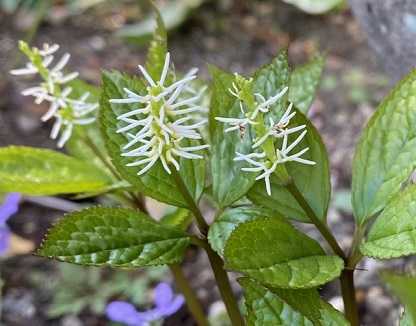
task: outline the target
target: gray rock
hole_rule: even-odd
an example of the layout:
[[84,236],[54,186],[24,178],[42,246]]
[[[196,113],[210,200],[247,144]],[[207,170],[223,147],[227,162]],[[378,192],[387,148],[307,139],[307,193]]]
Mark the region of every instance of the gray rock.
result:
[[367,34],[370,46],[374,49],[383,65],[393,81],[397,81],[410,71],[416,64],[416,0],[349,0],[354,14]]

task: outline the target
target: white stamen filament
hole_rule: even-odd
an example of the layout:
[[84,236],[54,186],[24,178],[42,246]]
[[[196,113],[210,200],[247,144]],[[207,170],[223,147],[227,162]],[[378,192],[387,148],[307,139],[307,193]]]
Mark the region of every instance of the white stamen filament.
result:
[[[44,100],[50,103],[48,110],[40,119],[45,122],[55,117],[55,121],[50,134],[51,139],[57,139],[60,134],[57,145],[62,148],[71,136],[74,125],[87,125],[95,122],[95,116],[87,117],[98,108],[98,103],[88,103],[86,102],[90,94],[86,92],[77,99],[70,98],[72,91],[72,87],[65,87],[59,92],[61,86],[75,79],[79,76],[78,72],[71,72],[65,75],[63,71],[70,58],[70,53],[65,53],[51,69],[48,68],[54,60],[54,54],[59,50],[59,45],[55,44],[51,45],[44,43],[42,49],[35,49],[33,53],[40,55],[41,59],[42,71],[47,71],[41,75],[44,81],[37,86],[28,88],[22,91],[22,96],[33,96],[35,104],[41,104]],[[24,68],[11,70],[11,74],[18,75],[31,75],[39,73],[40,68],[35,67],[34,63],[29,61]]]

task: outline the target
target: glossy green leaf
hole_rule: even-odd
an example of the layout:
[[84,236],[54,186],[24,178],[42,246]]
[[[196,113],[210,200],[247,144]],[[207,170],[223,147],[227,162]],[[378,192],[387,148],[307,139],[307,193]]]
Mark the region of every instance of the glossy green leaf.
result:
[[[107,149],[114,165],[122,176],[143,194],[174,206],[187,207],[186,203],[178,189],[175,181],[172,176],[167,174],[159,161],[146,173],[139,177],[137,174],[141,167],[127,167],[126,164],[134,161],[135,157],[121,157],[121,148],[128,142],[126,136],[116,132],[119,127],[121,122],[117,120],[117,116],[129,110],[133,109],[134,105],[124,104],[114,104],[109,102],[109,99],[116,98],[122,98],[125,96],[123,88],[127,88],[138,93],[143,93],[144,89],[144,85],[139,79],[126,76],[117,72],[103,72],[103,93],[100,102],[100,112],[99,121],[102,133],[103,133]],[[195,200],[198,200],[202,193],[205,179],[205,164],[204,160],[191,160],[181,159],[179,162],[181,167],[180,174],[189,191]]]
[[[86,161],[92,164],[105,173],[111,178],[115,179],[113,174],[109,168],[112,164],[107,154],[107,151],[105,147],[104,140],[96,122],[85,127],[83,126],[77,126],[74,128],[72,136],[65,146],[66,149],[70,155],[84,161]],[[107,160],[107,165],[102,161]]]
[[382,209],[392,197],[397,193],[416,167],[416,70],[414,70],[397,85],[383,101],[365,128],[357,146],[353,163],[352,194],[352,200],[355,216],[359,223],[363,223],[370,217]]
[[386,283],[391,291],[399,298],[400,302],[404,305],[408,315],[401,323],[410,323],[407,325],[415,325],[411,322],[416,319],[416,277],[408,275],[400,275],[389,272],[385,272],[381,274],[382,280]]
[[416,254],[416,186],[413,185],[406,188],[404,191],[400,192],[392,199],[372,226],[369,232],[366,240],[360,247],[361,251],[364,255],[376,258],[385,259],[395,258],[409,255]]
[[263,218],[241,224],[233,231],[226,244],[224,251],[224,255],[227,268],[240,272],[270,286],[285,288],[310,288],[326,283],[339,276],[343,267],[343,261],[337,256],[327,256],[317,242],[298,231],[289,224],[274,218]]
[[12,146],[8,147],[0,148],[0,192],[18,192],[29,195],[48,195],[78,193],[91,192],[99,192],[108,188],[111,184],[111,180],[102,172],[92,165],[88,163],[55,151],[50,150],[20,146]]
[[314,325],[329,326],[339,326],[348,325],[348,323],[340,312],[336,311],[333,307],[321,300],[318,293],[315,289],[300,290],[270,289],[263,286],[255,281],[248,278],[242,278],[238,280],[244,289],[245,304],[247,311],[247,324],[250,326],[276,325],[299,326],[310,326]]
[[[321,220],[325,220],[331,194],[330,175],[328,157],[327,151],[317,130],[312,124],[301,112],[297,111],[297,113],[290,123],[289,127],[305,124],[308,132],[303,140],[295,147],[294,151],[309,147],[309,151],[305,153],[303,157],[316,162],[316,165],[307,165],[294,162],[289,162],[285,164],[289,175],[293,178],[294,182],[309,204],[316,214]],[[247,197],[258,206],[267,208],[289,218],[305,222],[310,222],[306,214],[294,198],[284,186],[282,186],[277,177],[273,176],[271,179],[271,196],[268,195],[265,188],[264,181],[257,182],[250,190]],[[298,135],[293,134],[289,136],[289,143],[293,142]]]
[[255,175],[248,173],[243,173],[241,170],[245,163],[234,161],[235,152],[246,152],[250,150],[251,146],[251,139],[248,131],[242,140],[237,133],[225,133],[226,125],[214,119],[217,117],[234,117],[240,115],[240,108],[236,99],[230,94],[228,90],[232,85],[234,79],[233,75],[225,72],[211,66],[211,74],[213,78],[212,94],[209,117],[209,126],[211,145],[211,164],[212,186],[212,196],[216,203],[221,207],[225,207],[231,204],[245,195],[248,190],[253,184],[255,180]]
[[[65,147],[70,155],[82,160],[86,160],[94,165],[101,170],[107,173],[110,177],[114,178],[114,174],[109,170],[108,165],[111,165],[99,127],[97,121],[96,123],[85,125],[79,125],[75,126],[71,137],[66,144]],[[99,103],[100,93],[100,88],[87,83],[79,79],[75,79],[68,84],[72,88],[71,97],[78,100],[85,92],[89,92],[88,102],[93,103]],[[102,161],[107,159],[107,165]]]
[[302,113],[307,114],[308,111],[315,97],[319,84],[324,66],[324,58],[321,56],[317,56],[309,62],[302,66],[298,67],[292,72],[290,76],[289,93],[289,99]]
[[283,220],[281,216],[269,210],[261,208],[253,207],[240,207],[227,210],[220,215],[210,227],[208,235],[208,239],[211,246],[218,254],[223,255],[224,246],[232,232],[240,224],[252,220],[260,218],[269,217],[274,217]]
[[100,88],[94,85],[88,83],[78,78],[76,78],[68,83],[68,84],[72,89],[70,96],[72,98],[77,99],[84,95],[87,91],[89,93],[89,97],[87,98],[87,102],[90,103],[98,102],[100,97]]
[[320,308],[321,316],[320,321],[323,326],[347,326],[351,324],[345,319],[345,318],[343,314],[328,303],[322,300],[321,301],[321,310]]
[[285,2],[293,5],[306,12],[306,13],[313,14],[323,14],[331,10],[341,6],[341,5],[345,3],[345,0],[318,0],[320,1],[314,0],[282,0]]
[[[290,78],[288,60],[286,51],[281,51],[270,63],[265,65],[256,71],[254,75],[254,92],[259,93],[267,99],[277,94],[289,85]],[[285,112],[288,96],[288,91],[287,93],[279,99],[273,106],[271,110],[272,117],[280,117]]]
[[186,248],[190,243],[190,239],[187,234],[178,229],[160,224],[138,211],[127,209],[94,207],[66,215],[51,229],[38,252],[39,255],[67,262],[85,265],[107,265],[115,267],[139,267],[175,263],[180,262]]
[[161,223],[169,226],[176,227],[184,231],[186,231],[188,227],[189,227],[193,220],[193,216],[188,209],[178,208],[172,212],[163,216],[161,220],[160,221]]

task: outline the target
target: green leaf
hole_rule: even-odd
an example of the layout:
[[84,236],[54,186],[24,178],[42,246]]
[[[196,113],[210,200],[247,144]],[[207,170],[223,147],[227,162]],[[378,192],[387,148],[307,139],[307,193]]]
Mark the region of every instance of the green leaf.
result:
[[[254,93],[259,93],[267,99],[275,95],[281,91],[286,87],[289,86],[289,68],[287,55],[287,51],[281,51],[270,63],[265,65],[256,71],[254,75]],[[288,93],[287,93],[279,99],[273,106],[271,113],[273,117],[280,117],[285,111],[288,97]]]
[[224,252],[226,267],[244,274],[270,286],[285,288],[310,288],[326,283],[339,276],[343,268],[343,261],[337,256],[327,256],[317,242],[298,231],[289,224],[274,218],[263,218],[241,224],[236,228],[227,241]]
[[94,103],[94,102],[98,103],[100,96],[100,88],[91,84],[88,83],[78,78],[76,78],[68,83],[68,84],[72,89],[71,94],[70,92],[70,97],[74,99],[77,99],[84,95],[87,91],[89,94],[89,96],[87,100],[88,103]]
[[313,14],[323,14],[329,11],[338,7],[341,7],[345,2],[345,0],[318,0],[320,1],[314,0],[282,0],[285,2],[293,5],[306,12],[306,13]]
[[65,147],[70,155],[83,161],[87,161],[95,166],[100,170],[106,173],[109,177],[114,179],[114,176],[108,166],[101,160],[104,159],[111,165],[104,142],[97,123],[95,122],[86,127],[82,126],[77,126],[74,128],[72,136],[66,144]]
[[163,19],[155,5],[154,9],[156,17],[156,28],[153,34],[153,37],[149,47],[146,63],[146,69],[152,78],[154,80],[158,80],[162,73],[167,52],[167,34]]
[[176,227],[184,231],[186,231],[189,226],[192,222],[193,221],[193,217],[189,210],[181,208],[177,208],[171,213],[164,215],[160,221],[162,224],[174,227]]
[[289,99],[302,113],[307,114],[308,111],[315,97],[316,93],[321,77],[324,66],[324,58],[321,56],[317,56],[306,64],[302,66],[298,67],[291,73],[290,78],[289,95]]
[[99,192],[108,188],[111,184],[111,180],[103,173],[95,167],[88,163],[52,150],[43,149],[20,146],[11,146],[9,147],[0,148],[0,192],[18,192],[29,195],[49,195],[92,192]]
[[316,289],[298,290],[274,289],[269,289],[248,278],[241,278],[238,280],[244,289],[244,294],[247,313],[247,323],[249,326],[253,325],[265,325],[310,326],[314,325],[331,326],[349,325],[340,312],[336,311],[332,306],[321,300]]
[[321,301],[321,310],[320,308],[321,316],[320,321],[323,326],[347,326],[351,324],[345,319],[345,318],[343,314],[328,303],[322,300]]
[[[314,325],[311,321],[270,290],[262,286],[258,283],[248,278],[242,278],[238,280],[244,290],[244,295],[247,312],[247,325],[250,326],[284,325],[291,326],[298,326]],[[315,290],[293,290],[303,294],[302,301],[310,296],[308,294],[316,294]],[[317,296],[318,302],[319,305],[319,296]]]
[[370,217],[380,211],[393,196],[397,193],[416,167],[416,70],[414,70],[398,84],[384,100],[366,126],[357,146],[353,163],[352,188],[352,202],[356,219],[361,225]]
[[[166,26],[166,30],[172,30],[179,27],[180,25],[184,23],[194,10],[201,6],[204,0],[171,0],[164,6],[160,8],[160,13]],[[150,15],[138,23],[125,26],[118,30],[116,35],[120,37],[125,38],[130,41],[138,43],[142,43],[154,32],[155,28],[154,18]]]
[[157,223],[148,216],[134,210],[118,208],[108,208],[94,207],[66,215],[51,229],[38,252],[39,255],[67,262],[85,265],[107,265],[115,267],[138,267],[176,263],[180,262],[186,248],[190,243],[190,239],[187,234],[178,229]]
[[256,176],[249,173],[243,173],[240,169],[246,165],[241,162],[234,162],[235,152],[246,152],[250,150],[251,146],[251,138],[247,134],[242,140],[237,133],[225,133],[226,125],[214,119],[217,117],[231,117],[238,116],[240,112],[240,108],[236,98],[231,95],[228,90],[232,85],[234,79],[233,75],[225,72],[213,67],[210,69],[213,79],[212,93],[209,117],[209,126],[211,146],[211,164],[212,186],[212,196],[216,203],[222,208],[226,207],[245,195],[245,194],[253,184]]
[[[113,98],[121,98],[126,97],[122,88],[127,88],[135,92],[143,94],[145,88],[142,82],[136,78],[132,78],[117,72],[104,72],[102,77],[103,79],[103,91],[100,103],[100,110],[99,121],[102,133],[104,137],[107,149],[114,165],[122,176],[142,193],[157,200],[176,206],[183,207],[187,207],[186,201],[178,190],[176,183],[172,176],[167,174],[159,161],[145,174],[141,176],[136,175],[141,167],[127,167],[126,164],[136,161],[134,157],[121,157],[121,149],[128,141],[125,135],[116,132],[119,127],[120,121],[116,119],[119,115],[133,109],[135,105],[123,104],[124,105],[110,103],[109,100]],[[205,179],[205,164],[204,160],[189,160],[181,158],[179,162],[181,167],[180,174],[189,191],[195,200],[198,200],[202,193]]]
[[[99,129],[98,123],[94,122],[93,124],[85,125],[79,125],[75,126],[71,137],[66,144],[65,147],[70,155],[80,159],[85,160],[94,165],[101,170],[105,172],[112,178],[114,178],[114,176],[102,159],[108,160],[108,165],[110,163],[103,139]],[[83,81],[77,78],[70,82],[69,85],[72,89],[71,98],[78,99],[86,92],[90,94],[87,100],[90,103],[98,103],[101,92],[99,88]]]
[[416,184],[408,187],[403,191],[398,193],[385,208],[372,226],[368,234],[366,241],[361,245],[360,250],[364,255],[381,259],[385,259],[396,258],[416,254]]
[[383,272],[381,275],[382,280],[386,283],[392,292],[399,298],[401,302],[406,308],[407,314],[409,315],[404,322],[410,322],[409,325],[415,325],[411,322],[416,319],[416,277],[408,275],[400,275],[389,272]]
[[239,224],[252,220],[260,218],[270,217],[278,218],[284,220],[281,216],[269,210],[255,207],[241,207],[237,208],[229,209],[222,213],[209,228],[208,239],[211,246],[218,254],[223,255],[224,247],[229,237],[233,231]]
[[[307,134],[296,148],[301,149],[309,147],[309,151],[302,157],[316,162],[315,166],[306,165],[295,162],[289,162],[285,164],[288,172],[296,185],[318,217],[322,220],[326,220],[327,211],[331,194],[330,175],[328,157],[327,151],[317,130],[313,125],[301,112],[297,111],[289,126],[296,126],[306,124]],[[271,181],[271,196],[268,195],[263,181],[259,181],[252,187],[248,193],[248,198],[258,206],[267,208],[289,218],[305,222],[311,222],[306,214],[294,198],[285,187],[281,184],[276,176],[272,176]],[[298,135],[293,134],[289,136],[289,143],[293,142]]]

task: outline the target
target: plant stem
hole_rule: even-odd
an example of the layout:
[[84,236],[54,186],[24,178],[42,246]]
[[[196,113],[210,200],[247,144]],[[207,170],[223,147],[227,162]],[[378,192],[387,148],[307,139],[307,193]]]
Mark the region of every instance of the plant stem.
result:
[[197,224],[200,232],[206,237],[209,227],[197,205],[189,192],[189,191],[183,181],[182,178],[178,172],[175,167],[172,167],[172,174],[179,189],[179,190],[187,203],[191,211],[196,219]]
[[[189,310],[193,316],[195,320],[199,326],[209,326],[209,324],[205,317],[203,309],[198,298],[189,284],[179,264],[173,264],[168,266],[169,267],[175,279],[175,283],[183,294]],[[130,196],[136,199],[136,200],[132,202],[133,206],[138,209],[143,213],[148,214],[148,211],[144,203],[144,199],[142,195],[137,196],[133,193],[129,193]],[[194,239],[198,242],[199,240],[198,238]]]
[[312,222],[320,232],[330,246],[334,253],[343,259],[345,263],[345,267],[340,276],[341,289],[345,310],[345,314],[352,326],[358,326],[359,324],[358,309],[355,295],[354,278],[354,271],[355,265],[360,259],[356,249],[360,240],[359,240],[361,233],[359,229],[354,238],[351,254],[347,259],[347,257],[330,231],[325,223],[320,220],[307,202],[294,183],[291,180],[286,186],[288,190],[304,210]]
[[344,269],[341,274],[340,280],[341,286],[342,295],[344,304],[344,308],[345,314],[351,325],[352,326],[359,326],[359,322],[358,311],[355,293],[354,280],[354,269]]
[[323,236],[330,246],[334,253],[346,261],[347,257],[339,245],[337,241],[330,231],[325,223],[320,220],[312,209],[296,186],[292,180],[285,186],[288,190],[296,200],[303,209],[309,218],[316,227],[320,232],[322,236]]
[[119,173],[118,172],[114,167],[107,159],[103,153],[100,150],[94,143],[88,135],[85,136],[81,136],[81,138],[85,143],[93,152],[108,169],[113,175],[116,179],[121,180],[123,180]]
[[190,286],[184,274],[180,265],[178,264],[173,264],[169,266],[175,280],[175,283],[185,298],[188,308],[195,320],[198,326],[208,326],[209,324],[206,318],[202,307],[198,299],[193,290]]
[[244,325],[244,321],[242,317],[237,303],[233,293],[227,273],[224,269],[223,262],[222,258],[207,244],[206,250],[211,266],[213,270],[214,274],[220,293],[233,326],[240,326]]
[[222,258],[217,253],[213,251],[206,239],[206,237],[209,227],[204,218],[199,208],[189,192],[180,175],[173,166],[172,168],[172,175],[174,178],[179,190],[196,219],[199,230],[204,237],[204,239],[199,239],[199,242],[206,252],[208,256],[221,296],[223,300],[228,314],[233,326],[240,326],[244,325],[244,321],[242,317],[236,300],[233,293],[227,273],[224,269],[224,264]]

